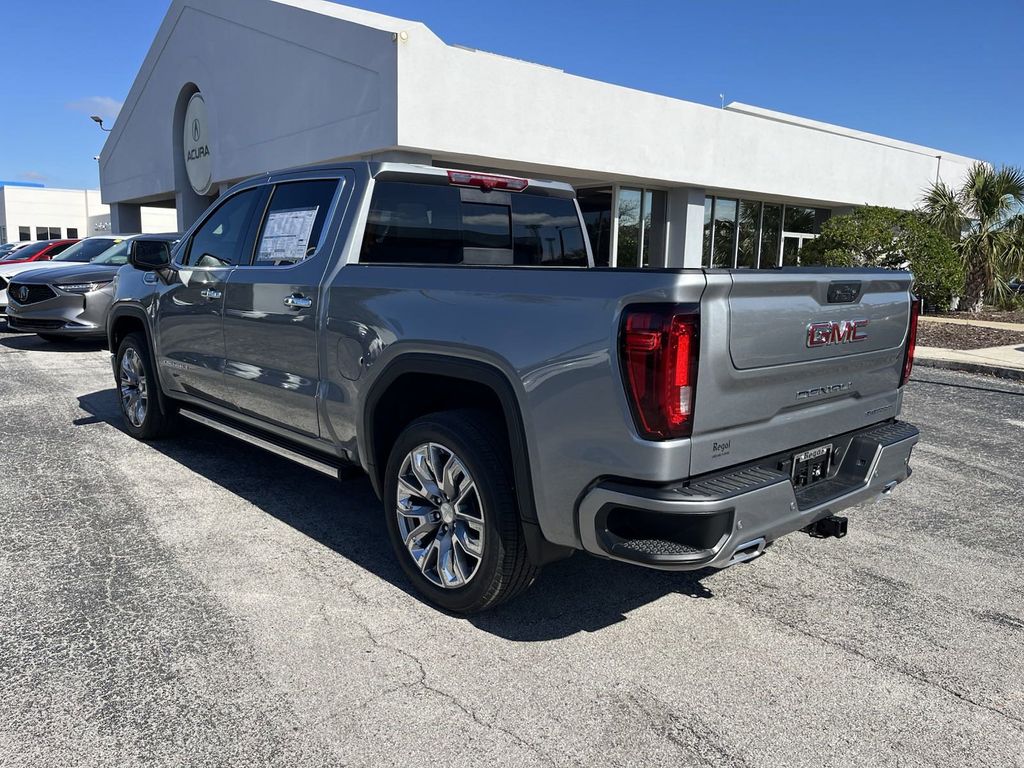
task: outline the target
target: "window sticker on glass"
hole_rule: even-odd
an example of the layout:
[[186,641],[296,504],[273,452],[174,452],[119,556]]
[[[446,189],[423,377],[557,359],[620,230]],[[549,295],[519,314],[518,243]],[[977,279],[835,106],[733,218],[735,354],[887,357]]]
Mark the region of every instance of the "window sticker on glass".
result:
[[309,254],[309,241],[319,208],[315,207],[272,211],[268,215],[257,254],[257,262],[296,263],[303,261]]

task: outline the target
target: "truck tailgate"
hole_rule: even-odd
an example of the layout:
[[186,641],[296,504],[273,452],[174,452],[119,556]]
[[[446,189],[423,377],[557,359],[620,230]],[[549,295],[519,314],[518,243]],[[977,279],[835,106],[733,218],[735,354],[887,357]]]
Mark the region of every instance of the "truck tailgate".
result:
[[709,271],[701,308],[701,345],[690,472],[695,475],[828,438],[896,416],[900,400],[899,385],[910,312],[910,274],[898,272],[794,269],[776,272],[752,271]]

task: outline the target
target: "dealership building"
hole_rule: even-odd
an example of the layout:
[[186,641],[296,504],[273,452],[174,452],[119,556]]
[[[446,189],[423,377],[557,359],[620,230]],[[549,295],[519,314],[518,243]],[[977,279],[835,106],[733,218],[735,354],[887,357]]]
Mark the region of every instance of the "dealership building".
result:
[[[52,239],[76,239],[94,235],[109,234],[113,231],[109,207],[101,202],[100,190],[91,189],[65,189],[45,187],[40,184],[28,184],[0,181],[0,243]],[[145,207],[140,208],[138,227],[117,233],[158,232],[176,231],[177,219],[174,209]]]
[[393,18],[319,0],[173,0],[100,156],[102,202],[109,204],[115,229],[139,230],[142,206],[175,207],[180,228],[187,228],[230,184],[250,176],[299,165],[356,159],[395,160],[565,180],[576,186],[599,262],[615,266],[720,266],[763,267],[798,263],[798,252],[829,217],[866,204],[909,209],[916,206],[925,187],[937,179],[956,186],[973,159],[935,149],[733,102],[721,109],[579,77],[550,67],[445,43],[423,23]]

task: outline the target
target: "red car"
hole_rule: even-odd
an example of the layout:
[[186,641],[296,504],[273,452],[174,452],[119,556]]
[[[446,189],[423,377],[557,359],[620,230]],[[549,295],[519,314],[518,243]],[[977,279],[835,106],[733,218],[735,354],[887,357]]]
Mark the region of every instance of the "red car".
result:
[[77,239],[65,239],[61,240],[50,240],[36,242],[13,251],[4,257],[0,257],[0,262],[3,266],[18,263],[49,260],[77,242]]

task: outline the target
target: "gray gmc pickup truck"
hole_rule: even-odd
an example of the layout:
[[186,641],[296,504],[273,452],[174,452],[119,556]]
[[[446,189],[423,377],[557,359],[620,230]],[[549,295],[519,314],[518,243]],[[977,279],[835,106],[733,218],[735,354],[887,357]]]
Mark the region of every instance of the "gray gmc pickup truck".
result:
[[404,164],[357,163],[287,171],[248,180],[221,196],[167,256],[133,250],[117,277],[107,328],[126,431],[142,440],[161,438],[181,417],[200,422],[334,476],[353,464],[365,470],[382,501],[397,560],[422,596],[448,611],[474,613],[514,596],[533,582],[541,566],[581,549],[598,556],[664,570],[720,568],[752,559],[781,535],[801,530],[818,537],[846,535],[841,510],[888,493],[910,474],[909,459],[919,431],[897,418],[913,358],[917,313],[908,272],[788,269],[770,271],[596,268],[572,188],[564,184]]

